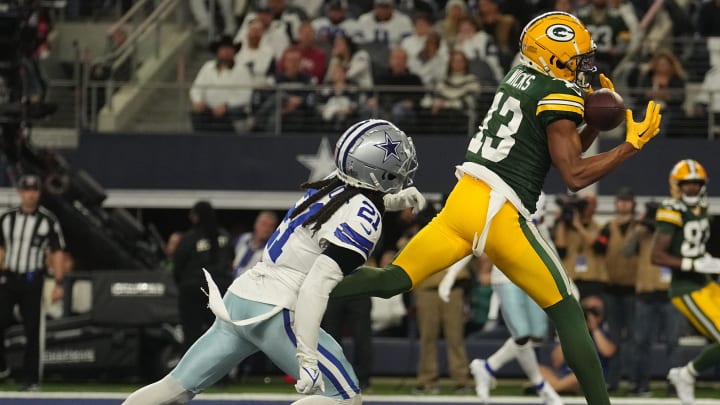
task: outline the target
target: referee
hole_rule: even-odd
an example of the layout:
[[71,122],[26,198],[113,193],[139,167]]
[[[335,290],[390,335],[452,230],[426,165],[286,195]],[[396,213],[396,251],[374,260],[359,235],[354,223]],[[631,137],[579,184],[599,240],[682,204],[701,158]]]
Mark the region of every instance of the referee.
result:
[[40,365],[40,336],[42,292],[47,263],[54,269],[56,284],[53,294],[53,300],[62,299],[63,291],[62,283],[63,273],[62,261],[65,244],[58,220],[52,213],[39,205],[41,183],[39,177],[34,175],[24,175],[18,179],[17,188],[20,199],[20,205],[3,214],[0,218],[0,340],[0,377],[8,375],[10,370],[6,362],[4,340],[5,329],[13,323],[13,307],[18,304],[27,340],[23,366],[24,374],[20,390],[29,391],[39,390]]

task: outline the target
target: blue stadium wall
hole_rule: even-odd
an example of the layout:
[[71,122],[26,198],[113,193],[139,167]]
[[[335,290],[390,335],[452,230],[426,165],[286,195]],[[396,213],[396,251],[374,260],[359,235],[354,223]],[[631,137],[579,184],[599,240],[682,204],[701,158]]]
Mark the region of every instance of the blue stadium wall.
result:
[[[302,157],[317,158],[318,168],[326,167],[337,137],[320,135],[244,136],[204,134],[182,135],[109,134],[82,134],[77,149],[67,154],[68,159],[75,167],[84,169],[107,189],[148,189],[290,191],[298,189],[298,184],[309,179],[312,166],[301,163]],[[621,186],[631,186],[638,195],[659,196],[668,194],[668,172],[677,159],[694,158],[704,164],[712,180],[720,175],[720,142],[703,139],[657,139],[647,145],[644,150],[599,182],[599,195],[611,195]],[[446,193],[454,183],[454,166],[463,160],[467,139],[463,137],[439,136],[419,136],[414,139],[418,152],[420,166],[415,182],[423,192]],[[546,182],[546,192],[555,193],[566,191],[558,175],[553,169]],[[609,150],[622,140],[616,139],[600,140],[600,151]],[[720,196],[720,186],[710,184],[709,191],[712,196]]]

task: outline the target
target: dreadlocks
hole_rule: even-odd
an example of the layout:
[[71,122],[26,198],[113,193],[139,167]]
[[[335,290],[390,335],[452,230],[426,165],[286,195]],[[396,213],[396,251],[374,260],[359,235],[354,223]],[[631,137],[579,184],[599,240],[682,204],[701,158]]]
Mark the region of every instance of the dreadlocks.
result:
[[383,192],[350,186],[335,176],[315,182],[308,182],[301,184],[301,188],[306,189],[314,189],[318,190],[299,205],[293,211],[290,218],[294,218],[320,199],[340,187],[346,187],[343,191],[329,200],[323,207],[304,221],[302,225],[307,226],[312,225],[311,230],[316,233],[326,221],[344,204],[356,195],[363,194],[368,197],[378,209],[382,212],[384,211]]

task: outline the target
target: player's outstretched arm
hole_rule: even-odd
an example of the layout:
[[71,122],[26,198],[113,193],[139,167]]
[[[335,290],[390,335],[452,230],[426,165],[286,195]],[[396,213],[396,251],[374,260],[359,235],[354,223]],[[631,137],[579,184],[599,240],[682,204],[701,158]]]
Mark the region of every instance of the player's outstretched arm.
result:
[[330,298],[343,298],[345,299],[363,296],[374,296],[384,298],[389,298],[401,293],[408,291],[412,288],[412,281],[405,271],[399,267],[391,264],[383,268],[369,267],[365,266],[359,268],[349,275],[344,278],[335,288],[330,295]]
[[574,122],[567,120],[558,120],[550,124],[546,129],[549,149],[554,164],[560,173],[566,185],[573,191],[577,191],[595,182],[613,170],[630,157],[636,153],[653,137],[659,132],[659,126],[661,118],[658,105],[650,101],[645,118],[642,122],[635,122],[632,117],[632,113],[628,109],[626,142],[625,142],[606,152],[590,157],[582,158],[583,145]]

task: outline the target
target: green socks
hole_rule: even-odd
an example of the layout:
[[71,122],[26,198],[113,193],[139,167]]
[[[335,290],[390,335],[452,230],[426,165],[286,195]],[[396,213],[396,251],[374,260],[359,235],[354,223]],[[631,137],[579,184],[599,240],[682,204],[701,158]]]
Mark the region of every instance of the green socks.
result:
[[720,365],[720,343],[716,343],[709,344],[692,362],[692,363],[696,371],[700,373],[705,370],[714,366]]
[[582,310],[574,297],[570,296],[546,309],[556,328],[562,347],[566,362],[576,375],[585,396],[588,405],[611,405],[596,347],[589,334]]

